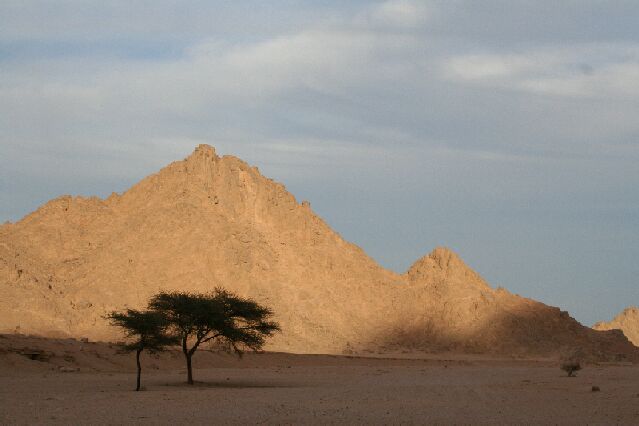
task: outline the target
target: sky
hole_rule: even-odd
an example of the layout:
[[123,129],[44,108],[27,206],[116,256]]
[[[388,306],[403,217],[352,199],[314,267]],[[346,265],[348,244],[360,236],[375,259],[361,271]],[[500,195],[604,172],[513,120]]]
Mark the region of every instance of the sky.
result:
[[238,156],[280,182],[300,200],[310,200],[313,209],[346,239],[356,243],[384,266],[400,273],[436,246],[449,246],[494,286],[565,309],[585,325],[609,319],[625,307],[639,302],[639,2],[619,0],[351,1],[54,1],[4,0],[0,4],[0,222],[15,221],[48,200],[63,194],[104,196],[123,191],[142,178],[187,155],[201,142],[215,146],[219,153]]

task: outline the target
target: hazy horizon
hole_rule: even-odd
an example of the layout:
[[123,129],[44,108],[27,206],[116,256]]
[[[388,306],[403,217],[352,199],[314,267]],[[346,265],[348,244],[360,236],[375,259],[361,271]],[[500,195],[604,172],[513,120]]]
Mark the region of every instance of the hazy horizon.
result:
[[281,182],[300,200],[310,200],[313,210],[346,239],[356,243],[383,266],[401,273],[436,246],[449,246],[495,287],[502,286],[515,293],[563,308],[586,325],[611,318],[628,305],[639,305],[639,65],[639,3],[628,1],[451,2],[394,0],[383,2],[242,2],[188,2],[177,7],[162,1],[150,3],[65,1],[53,6],[45,2],[11,1],[0,3],[0,222],[15,221],[43,203],[62,194],[103,196],[122,191],[170,162],[184,158],[201,142],[258,166],[262,174]]

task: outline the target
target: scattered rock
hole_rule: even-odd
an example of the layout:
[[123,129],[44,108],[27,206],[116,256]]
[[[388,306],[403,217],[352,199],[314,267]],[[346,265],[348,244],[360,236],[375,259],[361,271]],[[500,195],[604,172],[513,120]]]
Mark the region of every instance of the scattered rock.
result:
[[57,369],[61,372],[66,373],[78,372],[80,368],[76,367],[65,366],[61,366]]
[[20,355],[24,356],[32,360],[36,360],[38,361],[45,362],[49,360],[50,356],[47,352],[39,350],[32,350],[26,349],[21,351],[20,350]]

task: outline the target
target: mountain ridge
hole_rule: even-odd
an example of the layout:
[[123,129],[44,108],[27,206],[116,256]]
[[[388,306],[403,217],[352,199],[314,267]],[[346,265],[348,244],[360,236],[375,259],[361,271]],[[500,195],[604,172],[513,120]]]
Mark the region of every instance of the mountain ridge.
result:
[[185,160],[173,162],[122,193],[104,198],[63,196],[52,200],[14,224],[0,226],[0,307],[4,314],[0,322],[0,332],[20,331],[47,335],[85,337],[102,340],[116,340],[119,336],[102,318],[108,310],[143,306],[149,296],[159,290],[207,291],[219,285],[272,306],[284,330],[267,348],[294,352],[339,353],[346,351],[389,352],[401,350],[490,352],[515,355],[556,353],[562,346],[581,345],[597,356],[622,353],[631,358],[637,354],[618,333],[591,331],[558,309],[493,288],[449,249],[440,247],[418,260],[402,275],[381,267],[358,246],[345,240],[312,211],[309,202],[298,203],[282,184],[261,175],[258,169],[233,156],[218,156],[214,148],[202,144]]

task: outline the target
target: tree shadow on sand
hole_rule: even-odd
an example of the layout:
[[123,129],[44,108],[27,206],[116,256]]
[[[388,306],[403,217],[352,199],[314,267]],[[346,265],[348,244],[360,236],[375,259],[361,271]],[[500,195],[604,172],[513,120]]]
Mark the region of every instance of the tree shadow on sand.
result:
[[212,381],[194,381],[193,385],[189,385],[188,383],[182,381],[178,382],[171,382],[165,383],[161,386],[189,389],[225,388],[243,389],[258,388],[295,388],[308,387],[308,384],[303,384],[287,381],[268,381],[246,380],[214,380]]

